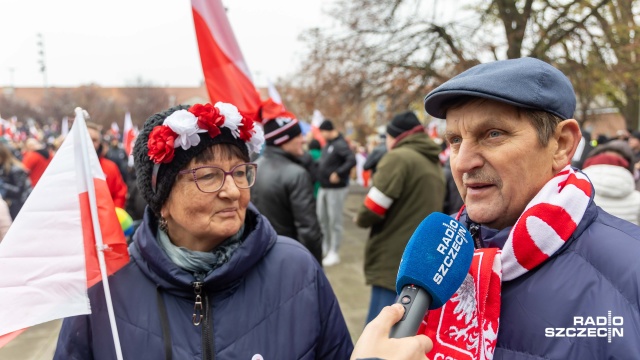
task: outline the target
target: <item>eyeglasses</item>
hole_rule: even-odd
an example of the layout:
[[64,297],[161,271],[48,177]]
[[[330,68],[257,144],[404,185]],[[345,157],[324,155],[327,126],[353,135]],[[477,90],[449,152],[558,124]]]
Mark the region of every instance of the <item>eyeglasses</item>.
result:
[[179,174],[183,174],[192,173],[194,181],[200,191],[206,193],[211,193],[219,191],[223,186],[227,175],[231,175],[236,186],[241,189],[247,189],[254,185],[257,171],[257,164],[253,163],[244,163],[235,166],[228,172],[218,167],[212,166],[204,166],[186,170],[180,171]]

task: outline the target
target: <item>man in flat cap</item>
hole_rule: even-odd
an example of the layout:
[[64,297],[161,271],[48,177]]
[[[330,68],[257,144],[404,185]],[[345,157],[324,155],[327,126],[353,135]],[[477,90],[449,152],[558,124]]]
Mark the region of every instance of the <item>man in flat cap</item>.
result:
[[446,138],[451,146],[451,171],[466,205],[456,217],[470,229],[477,249],[469,274],[457,292],[442,308],[429,312],[426,328],[421,330],[434,341],[434,350],[427,355],[433,359],[585,359],[640,358],[640,228],[605,212],[593,202],[594,190],[587,176],[569,165],[581,138],[579,125],[573,117],[576,101],[572,86],[567,77],[549,64],[533,58],[522,58],[478,65],[456,76],[428,94],[425,99],[425,110],[433,116],[446,119]]

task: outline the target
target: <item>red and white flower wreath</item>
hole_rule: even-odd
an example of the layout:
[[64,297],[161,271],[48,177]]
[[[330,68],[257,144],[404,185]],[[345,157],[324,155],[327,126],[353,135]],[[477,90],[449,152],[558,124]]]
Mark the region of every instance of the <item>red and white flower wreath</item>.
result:
[[208,132],[212,139],[219,135],[222,127],[228,128],[234,137],[245,141],[249,152],[255,154],[259,153],[264,142],[264,136],[262,128],[254,125],[253,121],[242,113],[233,104],[218,102],[214,105],[208,104],[195,104],[187,110],[178,110],[167,117],[161,126],[156,126],[150,133],[148,143],[148,156],[155,164],[168,163],[174,159],[175,148],[180,147],[185,150],[198,145],[200,141],[199,133]]

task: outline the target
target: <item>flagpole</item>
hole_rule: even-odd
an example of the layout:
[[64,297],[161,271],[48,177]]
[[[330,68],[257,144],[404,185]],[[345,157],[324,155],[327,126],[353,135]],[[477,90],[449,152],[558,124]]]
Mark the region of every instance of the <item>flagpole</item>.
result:
[[[82,151],[83,155],[82,157],[84,170],[84,175],[87,186],[89,198],[89,202],[96,246],[101,275],[106,301],[109,319],[117,357],[118,360],[123,360],[122,352],[116,323],[108,280],[108,276],[104,254],[106,248],[103,243],[102,235],[98,216],[97,203],[93,177],[90,163],[85,151]],[[86,127],[82,108],[76,108],[76,121],[79,119],[83,126],[83,131]],[[81,149],[87,149],[89,145],[86,136],[79,136]],[[74,122],[74,127],[77,126]]]

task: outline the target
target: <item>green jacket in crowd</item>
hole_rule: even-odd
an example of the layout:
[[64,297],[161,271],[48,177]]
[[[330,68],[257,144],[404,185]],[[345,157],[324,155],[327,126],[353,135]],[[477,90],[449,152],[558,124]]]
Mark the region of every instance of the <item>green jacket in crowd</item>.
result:
[[405,247],[414,231],[423,219],[433,212],[441,212],[445,195],[445,180],[438,156],[442,149],[425,133],[417,133],[399,139],[392,150],[383,156],[373,177],[373,186],[359,211],[356,221],[359,227],[372,227],[366,246],[364,269],[367,284],[395,290],[396,277],[400,261]]

